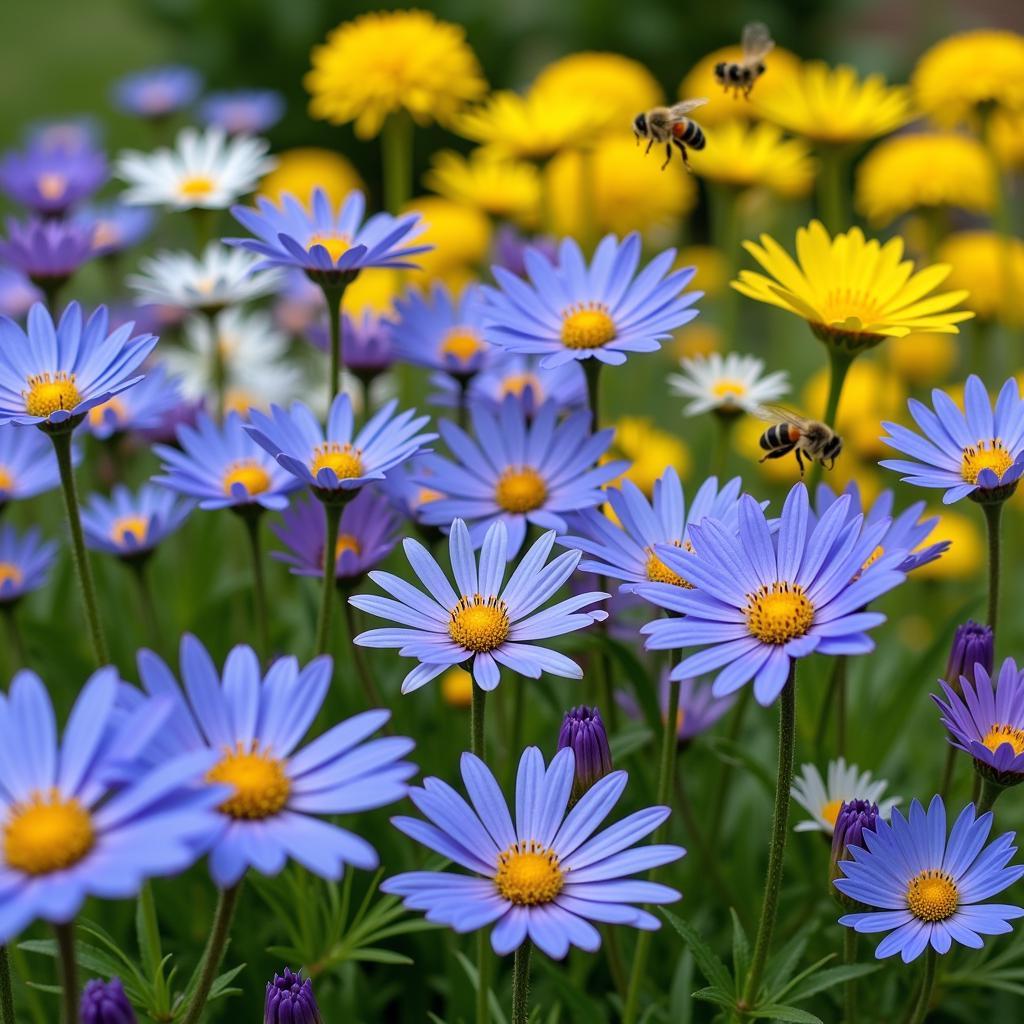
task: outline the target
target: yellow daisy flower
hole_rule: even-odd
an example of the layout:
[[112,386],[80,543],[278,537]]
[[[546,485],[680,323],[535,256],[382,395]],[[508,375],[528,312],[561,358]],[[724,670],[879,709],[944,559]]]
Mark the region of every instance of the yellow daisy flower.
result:
[[915,273],[912,261],[904,260],[904,241],[897,236],[884,243],[866,239],[859,227],[832,237],[817,219],[796,232],[796,262],[771,236],[761,235],[760,244],[745,241],[744,247],[770,276],[743,269],[732,286],[745,296],[782,308],[805,319],[817,337],[828,344],[852,354],[880,343],[887,336],[900,337],[915,331],[958,333],[957,323],[974,316],[970,311],[953,309],[966,298],[966,290],[932,294],[951,271],[948,265],[933,265]]
[[342,301],[342,308],[345,313],[357,318],[365,312],[381,315],[391,314],[394,301],[403,290],[403,285],[401,272],[388,268],[371,268],[361,272],[346,289]]
[[997,320],[1012,326],[1024,326],[1024,242],[1017,238],[1003,239],[996,233],[989,231],[964,231],[949,235],[939,247],[938,257],[952,267],[947,283],[969,291],[968,304],[981,320]]
[[1024,112],[1013,113],[997,109],[991,116],[989,139],[996,157],[1004,168],[1019,171],[1024,169]]
[[478,209],[438,196],[424,196],[412,200],[402,212],[417,212],[422,216],[425,227],[417,242],[435,247],[417,258],[420,269],[406,272],[411,280],[445,277],[449,271],[478,266],[484,261],[490,248],[492,229],[489,219]]
[[[725,91],[715,78],[714,69],[719,62],[735,62],[742,58],[742,49],[738,44],[716,50],[702,58],[682,80],[678,91],[679,99],[707,97],[709,102],[700,108],[698,119],[704,127],[739,118],[755,118],[758,112],[751,101]],[[783,85],[799,76],[801,63],[798,57],[789,51],[775,47],[765,62],[766,69],[755,85],[750,98],[774,95]]]
[[856,178],[856,205],[859,211],[876,224],[883,225],[916,208],[954,207],[979,212],[988,212],[994,207],[996,196],[996,182],[992,163],[984,147],[970,136],[948,133],[923,133],[898,136],[879,143],[858,166]]
[[448,199],[474,207],[498,219],[514,221],[524,227],[535,227],[538,219],[540,200],[540,176],[536,166],[529,162],[511,159],[483,149],[475,149],[467,157],[449,150],[434,154],[431,168],[424,177],[425,186]]
[[957,344],[949,334],[912,333],[900,338],[890,338],[886,343],[885,352],[889,366],[898,377],[913,387],[928,387],[935,386],[946,380],[955,369],[959,353]]
[[691,358],[697,356],[706,356],[714,352],[720,351],[722,347],[722,334],[719,328],[709,323],[698,320],[680,330],[670,348],[665,349],[674,361],[685,358]]
[[456,666],[447,670],[441,677],[441,691],[444,702],[450,706],[459,709],[468,709],[472,702],[472,678],[467,671]]
[[862,80],[854,68],[843,65],[833,68],[822,62],[812,62],[802,66],[799,74],[781,84],[776,91],[760,93],[755,89],[750,100],[762,117],[813,142],[833,146],[858,143],[890,133],[908,122],[912,115],[909,90],[901,86],[889,86],[881,75],[870,75]]
[[911,82],[918,107],[938,123],[949,126],[968,121],[981,105],[993,105],[1006,110],[1019,112],[1024,110],[1024,37],[1016,32],[993,29],[981,29],[954,35],[940,41],[922,55],[913,73]]
[[477,101],[486,93],[487,84],[461,26],[437,20],[432,13],[416,10],[401,10],[365,14],[344,23],[330,33],[325,44],[314,47],[311,57],[312,65],[303,82],[311,96],[310,115],[340,125],[354,120],[356,136],[366,139],[378,135],[387,116],[405,109],[417,123],[427,124],[435,120],[449,125],[466,103]]
[[274,170],[264,177],[258,193],[277,203],[283,193],[290,193],[305,204],[309,204],[314,188],[319,187],[324,189],[332,203],[339,204],[350,191],[364,188],[357,170],[344,156],[329,150],[315,147],[301,147],[284,151],[276,155],[277,164]]
[[739,189],[762,186],[788,198],[795,198],[807,194],[814,180],[815,164],[805,143],[797,139],[785,139],[779,127],[768,123],[751,123],[732,119],[707,130],[707,148],[689,154],[690,163],[696,173],[707,180]]
[[937,516],[939,520],[926,542],[930,544],[943,540],[951,541],[950,547],[941,558],[921,566],[914,571],[915,579],[949,580],[953,581],[976,580],[978,568],[985,560],[985,545],[980,531],[973,517],[951,511],[945,506],[927,510],[925,517]]
[[621,418],[614,423],[615,433],[612,449],[605,461],[617,458],[630,460],[632,466],[624,473],[606,486],[617,486],[624,480],[631,480],[645,495],[652,495],[655,482],[670,465],[677,470],[682,478],[690,471],[692,461],[689,448],[681,439],[656,427],[651,419],[628,416]]

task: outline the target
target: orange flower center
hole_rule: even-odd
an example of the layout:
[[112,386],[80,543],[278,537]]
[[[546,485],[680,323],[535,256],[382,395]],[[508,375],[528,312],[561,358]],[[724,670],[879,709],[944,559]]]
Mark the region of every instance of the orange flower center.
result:
[[224,475],[223,484],[225,493],[231,495],[233,486],[237,483],[243,486],[250,497],[255,496],[268,490],[271,485],[270,474],[259,464],[251,460],[243,462],[238,462],[229,467]]
[[207,175],[197,174],[183,177],[179,183],[178,190],[181,197],[185,199],[199,200],[207,197],[214,191],[216,184],[213,178]]
[[74,799],[65,799],[54,789],[45,794],[36,792],[27,802],[12,804],[3,831],[4,859],[8,867],[32,875],[42,875],[68,868],[82,860],[92,850],[95,840],[95,833],[89,812]]
[[119,545],[127,545],[130,534],[137,545],[144,542],[147,536],[149,528],[149,520],[141,516],[125,516],[115,521],[110,530],[110,538]]
[[223,758],[206,774],[207,782],[233,786],[234,794],[218,807],[221,812],[233,818],[247,820],[260,820],[277,814],[285,805],[291,790],[290,782],[285,772],[283,762],[271,756],[270,751],[261,751],[254,741],[249,751],[240,743],[226,750]]
[[559,859],[553,850],[545,848],[533,841],[521,841],[514,844],[498,856],[498,867],[494,881],[499,894],[508,901],[517,905],[528,906],[550,903],[558,896],[564,886],[565,876],[559,865]]
[[586,305],[579,305],[564,312],[561,330],[561,341],[567,347],[573,349],[589,349],[602,347],[616,337],[616,328],[606,305],[599,303],[590,303]]
[[510,623],[505,602],[494,596],[486,598],[477,593],[473,598],[461,597],[456,607],[452,610],[448,626],[449,635],[454,642],[475,653],[489,652],[496,649],[507,639],[510,629]]
[[331,259],[335,262],[352,247],[352,240],[349,236],[334,234],[315,234],[310,237],[306,250],[311,250],[314,246],[319,245],[326,249]]
[[467,363],[475,356],[485,349],[486,345],[474,330],[464,327],[457,327],[448,332],[440,347],[441,355],[451,357],[462,363]]
[[75,375],[59,372],[55,374],[44,373],[27,378],[28,390],[22,392],[27,414],[46,419],[53,413],[59,410],[71,410],[81,402],[81,396],[76,386]]
[[524,467],[520,469],[508,468],[502,473],[497,484],[495,498],[500,507],[512,513],[525,513],[540,507],[546,499],[548,492],[546,482],[537,470],[530,467]]
[[311,471],[314,477],[324,468],[331,468],[339,479],[347,479],[358,478],[364,474],[364,467],[360,451],[354,448],[348,443],[340,445],[335,442],[328,442],[319,446],[314,450]]
[[54,172],[47,172],[40,175],[37,180],[37,189],[43,198],[50,201],[59,201],[65,194],[67,187],[67,180],[64,175]]
[[0,587],[9,582],[16,586],[21,584],[23,580],[23,573],[20,567],[12,563],[6,562],[0,562]]
[[940,870],[928,869],[920,872],[908,883],[906,895],[908,909],[920,920],[931,923],[946,920],[956,912],[959,899],[958,889],[950,874]]
[[1006,724],[995,724],[988,731],[982,739],[982,744],[994,753],[1002,744],[1011,744],[1015,755],[1024,754],[1024,729]]

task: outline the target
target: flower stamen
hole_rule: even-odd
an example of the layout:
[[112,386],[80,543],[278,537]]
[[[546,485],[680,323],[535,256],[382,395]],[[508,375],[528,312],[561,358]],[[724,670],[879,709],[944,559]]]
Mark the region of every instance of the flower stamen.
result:
[[517,842],[499,855],[497,871],[494,880],[499,894],[509,902],[522,906],[533,906],[552,902],[560,893],[566,881],[555,852],[532,840]]
[[240,484],[251,498],[268,490],[272,484],[268,471],[254,461],[235,462],[225,471],[223,479],[223,486],[225,493],[230,496],[235,484]]
[[510,629],[507,605],[500,598],[493,596],[485,598],[479,594],[475,594],[472,599],[463,596],[451,613],[448,629],[451,639],[457,644],[476,653],[485,653],[496,649],[507,639]]
[[569,349],[585,349],[600,348],[615,338],[617,333],[616,327],[606,304],[594,302],[572,306],[562,314],[561,341]]
[[802,586],[786,582],[775,582],[768,586],[762,586],[749,595],[745,612],[749,633],[763,643],[781,645],[806,634],[813,623],[815,611]]
[[41,875],[68,868],[82,860],[95,845],[95,833],[89,812],[74,798],[65,799],[55,788],[46,793],[35,792],[27,802],[11,804],[8,819],[3,828],[3,842],[4,858],[7,867],[32,875]]
[[958,889],[951,875],[943,870],[925,869],[914,876],[908,884],[906,895],[908,909],[920,920],[931,923],[946,920],[956,912],[959,901]]
[[277,814],[285,805],[290,794],[291,786],[282,761],[273,757],[268,750],[261,750],[254,740],[248,749],[240,742],[232,748],[226,748],[223,758],[207,773],[206,782],[227,784],[234,788],[234,794],[221,804],[218,809],[230,817],[245,820],[261,820]]
[[540,507],[546,499],[548,494],[547,484],[539,472],[531,467],[514,468],[510,467],[501,474],[496,487],[495,499],[499,506],[507,511],[515,513],[525,513]]
[[1024,751],[1024,729],[1005,723],[997,723],[990,728],[981,741],[984,746],[994,753],[1004,744],[1012,746],[1015,756],[1021,755]]
[[77,388],[75,375],[61,371],[53,374],[47,372],[27,378],[28,390],[22,392],[27,413],[32,416],[47,418],[58,410],[70,411],[82,401],[81,396]]
[[976,484],[979,474],[985,469],[991,469],[999,480],[1013,464],[1013,459],[1000,439],[996,438],[989,441],[979,441],[976,446],[965,447],[962,451],[961,474],[966,483]]
[[332,470],[339,479],[351,479],[361,477],[365,472],[360,450],[355,448],[349,443],[341,445],[336,442],[325,442],[314,449],[311,471],[315,478],[322,469],[328,468]]

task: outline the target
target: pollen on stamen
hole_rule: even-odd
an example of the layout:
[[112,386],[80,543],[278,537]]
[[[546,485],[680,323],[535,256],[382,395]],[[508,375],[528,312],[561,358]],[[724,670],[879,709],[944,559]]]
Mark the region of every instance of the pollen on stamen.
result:
[[748,596],[748,601],[745,611],[748,629],[751,635],[765,644],[782,645],[807,633],[814,621],[815,608],[800,585],[787,582],[775,582],[768,586],[763,586]]
[[[665,583],[693,590],[693,585],[688,581],[669,567],[666,563],[657,556],[651,547],[646,547],[647,559],[645,565],[645,570],[648,580],[655,582]],[[682,548],[682,543],[678,541],[673,541],[674,546]],[[693,551],[692,546],[687,542],[687,549]]]
[[111,539],[118,545],[125,546],[129,543],[129,537],[133,538],[135,544],[142,544],[146,539],[149,528],[149,520],[142,516],[126,516],[118,519],[112,525],[110,532]]
[[255,741],[248,747],[240,743],[226,750],[222,759],[207,773],[206,780],[211,783],[220,783],[233,787],[235,793],[219,806],[219,810],[230,817],[246,820],[261,820],[278,813],[286,805],[291,789],[291,784],[285,771],[283,762],[273,757],[269,750],[262,750]]
[[27,801],[10,805],[3,829],[3,844],[4,860],[8,868],[31,875],[42,875],[68,868],[82,860],[95,845],[95,832],[89,812],[75,798],[65,799],[55,788],[47,792],[35,792]]
[[1013,459],[1000,439],[996,438],[988,441],[980,441],[974,446],[965,447],[962,452],[961,474],[966,483],[976,484],[979,474],[985,469],[991,469],[999,480],[1013,464]]
[[28,390],[22,392],[27,414],[46,419],[58,410],[70,411],[75,408],[82,400],[76,385],[76,376],[62,371],[54,374],[47,372],[27,378]]
[[554,851],[532,840],[517,842],[499,855],[497,871],[494,880],[499,894],[511,903],[522,906],[534,906],[552,902],[564,888],[565,874],[559,865],[559,859]]
[[335,442],[327,442],[314,448],[311,470],[312,475],[316,477],[321,470],[325,468],[331,469],[339,479],[351,479],[361,477],[365,472],[361,452],[348,443],[341,445]]
[[1011,746],[1016,757],[1024,753],[1024,729],[1005,723],[996,723],[988,730],[981,741],[984,746],[994,753],[1003,745],[1007,744]]
[[546,481],[536,469],[527,466],[518,468],[514,467],[507,468],[501,475],[496,486],[495,499],[498,505],[507,511],[515,513],[525,513],[540,507],[547,498],[548,492]]
[[449,635],[454,642],[475,653],[484,653],[497,649],[507,638],[511,627],[505,602],[494,596],[487,597],[477,594],[470,598],[463,596],[451,613],[448,628]]
[[908,909],[920,920],[930,923],[946,920],[956,912],[959,902],[959,891],[951,875],[943,870],[926,869],[921,871],[910,880],[907,886],[906,897]]
[[587,304],[579,304],[564,311],[561,332],[561,340],[566,347],[572,349],[589,349],[602,347],[615,338],[617,333],[615,324],[606,305],[592,302]]
[[255,496],[268,490],[271,485],[270,475],[262,466],[253,461],[243,461],[235,463],[228,467],[224,474],[223,481],[223,488],[226,495],[231,495],[235,484],[240,484],[246,491],[249,496]]

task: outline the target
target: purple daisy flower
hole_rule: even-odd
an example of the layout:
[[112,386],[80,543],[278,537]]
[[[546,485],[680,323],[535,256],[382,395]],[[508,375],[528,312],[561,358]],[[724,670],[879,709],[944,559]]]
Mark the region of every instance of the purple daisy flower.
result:
[[35,213],[49,217],[60,216],[77,204],[94,194],[105,182],[108,176],[108,166],[104,153],[91,147],[74,148],[37,145],[30,145],[25,151],[9,151],[0,162],[0,187],[10,199]]
[[[730,694],[723,697],[714,696],[711,682],[701,677],[681,680],[677,716],[677,740],[680,745],[686,744],[715,725],[736,702],[736,694]],[[667,717],[669,702],[669,673],[666,669],[660,676],[658,690],[658,707],[663,723]],[[642,710],[634,696],[621,690],[617,695],[617,701],[630,717],[638,719],[642,718]]]
[[602,778],[612,771],[612,757],[606,728],[598,708],[582,705],[566,711],[557,741],[557,749],[571,748],[575,757],[574,780],[572,796],[574,802],[590,789]]
[[264,1024],[324,1024],[313,992],[312,981],[286,968],[281,976],[275,974],[273,980],[267,983],[264,1013]]
[[193,509],[195,503],[181,498],[172,491],[152,484],[145,484],[134,493],[123,485],[115,486],[110,499],[94,493],[80,512],[87,545],[91,548],[131,560],[150,554],[163,540],[178,529]]
[[285,111],[285,101],[283,95],[275,90],[263,89],[241,89],[209,93],[199,106],[199,118],[206,125],[219,127],[229,134],[242,134],[257,135],[266,132],[280,121]]
[[136,386],[90,409],[84,425],[93,436],[105,440],[119,433],[152,429],[159,426],[168,414],[183,402],[181,377],[169,375],[163,363],[156,363]]
[[56,542],[43,541],[41,532],[38,527],[31,527],[21,533],[8,523],[0,526],[0,603],[10,604],[19,600],[28,593],[40,588],[45,584],[57,552]]
[[562,960],[572,945],[593,953],[600,945],[600,934],[592,924],[623,924],[645,930],[657,930],[659,921],[634,903],[668,904],[681,898],[677,891],[661,884],[629,877],[682,858],[686,850],[675,845],[652,845],[630,850],[669,817],[669,807],[652,807],[637,811],[601,832],[597,831],[624,791],[628,775],[618,770],[602,778],[568,811],[576,760],[570,747],[557,752],[546,769],[540,749],[528,746],[522,754],[516,779],[515,824],[494,775],[478,757],[463,752],[460,768],[470,803],[440,778],[427,778],[422,789],[412,788],[409,798],[430,821],[407,817],[394,817],[393,824],[402,832],[473,875],[434,871],[409,872],[386,879],[381,891],[401,896],[407,909],[425,911],[428,920],[462,933],[493,925],[490,945],[499,956],[508,955],[529,938],[544,954]]
[[684,659],[672,672],[672,679],[682,679],[719,669],[713,688],[716,696],[725,696],[753,679],[755,697],[763,706],[773,702],[786,684],[792,661],[812,653],[849,655],[869,652],[875,645],[866,632],[886,620],[882,614],[863,610],[872,600],[901,583],[906,577],[897,567],[904,552],[881,556],[869,572],[860,571],[890,525],[887,519],[865,527],[861,516],[849,517],[850,496],[839,497],[812,528],[807,489],[797,483],[787,497],[776,532],[772,533],[762,507],[747,494],[739,497],[738,530],[711,518],[689,528],[695,551],[660,545],[654,550],[669,568],[690,583],[693,590],[663,583],[640,584],[635,591],[645,599],[680,615],[643,625],[647,649],[669,650],[699,646],[705,649]]
[[45,290],[65,282],[95,255],[90,233],[74,222],[58,219],[43,220],[34,218],[20,222],[9,217],[7,221],[7,238],[0,240],[0,258]]
[[45,300],[44,293],[30,281],[22,271],[7,266],[0,266],[0,314],[14,319],[22,319],[34,303]]
[[500,267],[492,268],[499,289],[488,288],[487,340],[513,353],[544,356],[540,365],[550,368],[575,359],[594,358],[611,365],[624,364],[628,353],[657,351],[674,330],[698,316],[692,306],[704,293],[684,290],[696,274],[695,268],[671,271],[675,258],[674,248],[661,253],[637,274],[642,246],[640,235],[634,232],[621,241],[609,234],[600,242],[588,266],[576,241],[566,238],[560,244],[557,263],[546,258],[539,250],[529,249],[524,256],[528,282]]
[[[396,545],[398,522],[387,497],[364,488],[342,509],[336,546],[336,577],[339,582],[349,583],[363,576],[387,557]],[[322,505],[312,498],[297,500],[283,512],[281,524],[272,526],[272,530],[289,551],[271,553],[272,557],[289,565],[292,574],[322,578],[324,570],[324,550],[326,539],[325,515]]]
[[[24,430],[13,424],[0,425],[0,509],[10,501],[27,499],[54,489],[60,485],[59,469],[52,444],[41,432]],[[81,453],[76,446],[72,452],[73,464],[77,466],[81,459]]]
[[113,977],[108,983],[98,979],[91,979],[84,988],[80,1003],[80,1024],[137,1024],[137,1019],[119,978]]
[[166,728],[150,742],[148,755],[154,764],[185,751],[203,751],[216,755],[205,781],[219,792],[230,786],[230,797],[218,799],[222,830],[210,853],[210,873],[221,889],[236,884],[250,867],[265,875],[279,874],[290,857],[309,871],[326,879],[339,880],[347,863],[370,871],[378,866],[377,852],[367,841],[321,817],[367,811],[401,800],[407,793],[406,780],[416,772],[416,766],[401,759],[415,746],[410,738],[390,736],[364,742],[390,718],[388,710],[368,710],[338,724],[301,749],[297,748],[321,709],[332,678],[331,657],[319,656],[300,670],[296,657],[280,657],[264,674],[254,649],[239,645],[231,651],[220,674],[201,641],[188,634],[182,638],[180,654],[181,687],[164,661],[147,649],[138,654],[141,683],[150,694],[172,700],[174,710]]
[[[342,313],[341,328],[343,359],[345,368],[363,381],[370,381],[391,367],[395,359],[395,325],[385,317],[368,309],[356,316]],[[324,352],[330,352],[330,337],[323,305],[323,294],[317,289],[319,306],[317,322],[307,325],[296,321],[297,330],[292,333],[303,334],[315,347]],[[281,323],[280,309],[277,322]]]
[[908,407],[924,438],[896,423],[882,422],[887,434],[881,438],[887,444],[917,461],[902,459],[884,460],[879,465],[903,474],[903,480],[922,487],[945,489],[943,504],[951,504],[967,496],[977,501],[1001,501],[1010,495],[1024,470],[1024,405],[1015,378],[1008,379],[1001,388],[994,410],[984,385],[978,376],[971,374],[966,381],[963,412],[948,395],[936,388],[932,393],[934,411],[915,399],[909,399]]
[[1024,909],[1013,905],[981,903],[1024,876],[1024,866],[1006,867],[1015,852],[1014,833],[1006,832],[984,848],[994,820],[990,811],[977,817],[973,803],[967,805],[959,815],[947,840],[946,812],[942,799],[935,795],[926,813],[919,801],[912,801],[907,819],[894,809],[890,823],[879,817],[872,830],[861,833],[865,847],[849,846],[850,859],[838,863],[845,877],[836,878],[834,885],[845,895],[877,910],[845,915],[838,922],[861,933],[889,932],[874,951],[879,959],[898,953],[909,964],[930,945],[938,954],[948,953],[954,941],[970,948],[982,948],[982,935],[1010,933],[1009,921],[1024,916]]
[[500,665],[529,678],[539,678],[543,672],[568,678],[582,678],[581,667],[561,653],[530,643],[584,628],[608,616],[602,609],[585,610],[609,595],[595,592],[575,596],[536,612],[570,577],[580,558],[579,552],[564,552],[546,565],[556,535],[553,530],[541,536],[528,550],[503,587],[507,564],[508,537],[504,522],[493,523],[484,537],[478,564],[465,522],[457,518],[451,525],[449,540],[450,559],[458,594],[437,562],[420,543],[408,537],[402,544],[414,572],[430,594],[426,594],[391,573],[375,571],[368,576],[392,597],[351,596],[350,603],[369,614],[403,624],[406,628],[385,628],[366,631],[355,638],[355,643],[372,648],[398,648],[400,655],[420,662],[404,677],[402,693],[413,692],[453,665],[472,659],[472,675],[482,690],[494,690],[500,682]]
[[[16,674],[7,697],[0,697],[0,816],[4,841],[0,846],[0,942],[8,942],[36,919],[65,924],[74,918],[87,896],[121,900],[135,896],[146,878],[175,875],[189,868],[214,839],[221,824],[214,808],[224,795],[220,787],[197,790],[194,786],[217,759],[207,750],[165,758],[146,770],[137,758],[160,734],[171,708],[163,701],[144,701],[130,714],[114,709],[122,689],[116,669],[108,666],[93,674],[81,691],[68,718],[62,741],[58,741],[54,711],[47,690],[38,676],[28,670]],[[129,779],[121,788],[113,786],[114,775]]]
[[155,217],[152,209],[115,202],[110,202],[84,208],[75,214],[74,221],[89,234],[94,254],[98,256],[110,256],[135,247],[149,235],[155,222]]
[[508,558],[515,558],[524,541],[528,524],[562,533],[568,528],[566,514],[598,505],[606,499],[601,487],[628,468],[622,460],[597,464],[612,443],[614,431],[610,429],[590,434],[590,414],[582,410],[559,422],[555,403],[545,403],[531,422],[527,420],[522,404],[508,395],[496,416],[478,404],[470,410],[475,439],[449,420],[440,422],[441,436],[458,461],[454,462],[438,455],[427,455],[421,462],[429,474],[422,481],[441,496],[423,507],[423,520],[429,524],[447,527],[455,517],[469,522],[473,545],[479,547],[487,530],[495,521],[504,523],[508,531]]
[[526,252],[532,249],[538,252],[551,263],[556,262],[558,250],[557,241],[543,236],[527,236],[510,224],[503,224],[498,229],[495,235],[493,250],[494,263],[519,277],[527,277],[525,259]]
[[150,68],[124,76],[115,84],[112,95],[114,104],[121,112],[147,119],[156,120],[164,118],[185,108],[197,99],[203,87],[203,80],[200,74],[191,67],[179,65],[168,65]]

